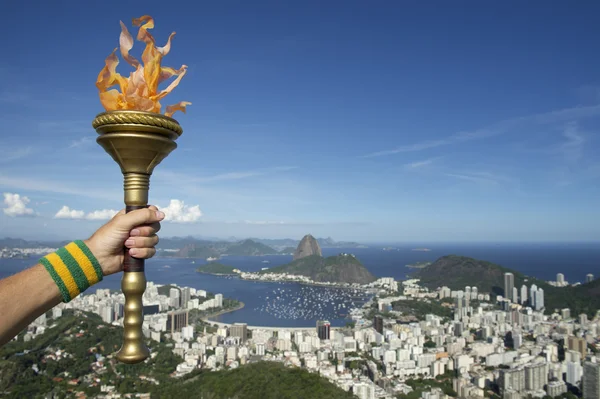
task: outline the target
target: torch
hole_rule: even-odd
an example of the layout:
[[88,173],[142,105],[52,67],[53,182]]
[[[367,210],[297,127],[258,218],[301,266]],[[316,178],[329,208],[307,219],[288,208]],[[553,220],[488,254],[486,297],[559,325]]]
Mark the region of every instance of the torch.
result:
[[[144,16],[133,20],[133,25],[140,27],[137,39],[144,42],[146,46],[142,56],[143,65],[129,53],[133,45],[133,39],[125,26],[121,21],[120,52],[123,58],[136,69],[127,79],[116,73],[116,67],[119,62],[114,50],[105,62],[105,66],[100,73],[96,84],[99,90],[101,103],[107,111],[96,116],[92,125],[99,135],[96,142],[118,163],[124,178],[124,200],[127,212],[147,207],[150,177],[155,167],[177,147],[175,140],[181,135],[183,130],[177,121],[170,116],[176,111],[185,111],[185,107],[191,103],[183,102],[167,107],[164,115],[160,113],[161,107],[160,100],[174,89],[185,74],[187,68],[184,64],[179,70],[161,66],[162,58],[169,52],[173,33],[164,47],[156,47],[154,39],[147,30],[154,27],[154,20],[149,16]],[[144,269],[144,260],[131,257],[126,249],[123,264],[124,271],[121,287],[125,296],[124,317],[124,335],[122,347],[115,356],[119,361],[129,364],[139,363],[149,357],[149,350],[144,344],[142,328],[143,322],[143,294],[146,288],[146,281]],[[177,77],[166,89],[159,91],[157,86],[168,78]],[[114,85],[119,85],[120,91],[116,89],[107,90]]]

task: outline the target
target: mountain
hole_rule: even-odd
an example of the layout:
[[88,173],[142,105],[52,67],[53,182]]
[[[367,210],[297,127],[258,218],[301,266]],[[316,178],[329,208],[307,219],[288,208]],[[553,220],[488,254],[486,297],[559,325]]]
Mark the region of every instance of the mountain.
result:
[[308,234],[303,237],[295,251],[293,256],[293,260],[297,260],[309,256],[316,255],[322,257],[322,252],[317,241],[312,235]]
[[180,257],[204,258],[213,257],[218,257],[222,255],[245,256],[254,256],[272,254],[278,254],[276,250],[263,244],[249,239],[239,242],[210,242],[194,241],[186,243],[185,246],[175,253],[175,256]]
[[[25,343],[23,339],[24,331],[19,334],[19,338],[0,347],[0,391],[2,397],[11,398],[66,397],[105,397],[100,384],[93,383],[96,378],[101,378],[114,387],[116,395],[127,396],[140,392],[148,393],[154,398],[185,398],[228,399],[232,398],[259,399],[273,398],[290,399],[311,398],[352,399],[352,395],[317,374],[297,367],[289,368],[280,363],[272,362],[254,362],[232,370],[215,371],[196,370],[180,378],[174,378],[170,376],[184,359],[173,353],[173,343],[146,340],[153,354],[148,360],[135,366],[125,365],[115,361],[114,354],[122,344],[123,328],[104,323],[98,315],[66,308],[62,317],[52,322],[53,326]],[[80,396],[77,392],[86,393]]]
[[[330,237],[326,238],[315,238],[321,248],[365,248],[368,246],[354,242],[342,241],[338,242],[334,240]],[[280,250],[280,251],[286,247],[297,247],[299,241],[294,239],[271,239],[249,238],[254,241],[259,242],[274,248]]]
[[234,267],[226,265],[216,262],[209,262],[208,264],[200,266],[195,270],[201,273],[207,274],[222,275],[237,275],[234,271]]
[[263,361],[244,365],[232,370],[212,372],[203,372],[165,390],[169,397],[176,398],[195,398],[228,399],[233,398],[256,399],[276,398],[281,399],[325,398],[332,399],[351,399],[356,397],[351,393],[343,390],[319,375],[297,367],[289,368],[277,362],[268,362]]
[[290,263],[259,272],[262,273],[284,273],[307,276],[314,281],[321,282],[354,283],[365,284],[374,281],[375,277],[367,270],[357,258],[352,255],[346,254],[339,254],[341,255],[324,258],[317,255],[312,255],[295,260]]
[[13,238],[8,237],[0,239],[0,249],[5,248],[17,248],[21,249],[28,248],[38,248],[43,247],[58,248],[67,245],[70,241],[31,241],[18,238]]
[[547,314],[563,308],[570,308],[572,317],[586,312],[591,318],[600,307],[600,278],[589,283],[576,286],[564,287],[555,287],[542,280],[527,276],[517,271],[497,265],[493,263],[462,256],[450,255],[440,258],[431,264],[413,274],[414,278],[419,278],[422,285],[430,289],[446,286],[454,290],[463,289],[467,286],[476,286],[480,292],[495,295],[504,295],[504,273],[509,272],[514,274],[514,286],[520,290],[521,286],[525,285],[529,287],[533,284],[544,290],[544,300]]

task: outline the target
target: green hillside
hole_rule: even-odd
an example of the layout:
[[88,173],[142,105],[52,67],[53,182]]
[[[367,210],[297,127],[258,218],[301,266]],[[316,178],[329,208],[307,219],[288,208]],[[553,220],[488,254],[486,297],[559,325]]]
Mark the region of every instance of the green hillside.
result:
[[313,255],[298,259],[288,264],[272,268],[261,272],[262,273],[285,273],[306,276],[317,282],[336,282],[365,284],[374,281],[375,277],[368,271],[356,257],[349,255],[341,255],[324,258],[317,255]]
[[430,289],[446,286],[454,290],[463,289],[467,286],[476,286],[481,293],[489,293],[493,295],[504,295],[504,273],[511,272],[514,276],[514,286],[520,289],[523,284],[529,287],[533,284],[544,290],[544,300],[547,313],[552,313],[555,309],[570,308],[572,316],[585,313],[592,317],[600,307],[600,278],[590,283],[574,287],[554,287],[544,281],[490,262],[462,256],[449,255],[440,258],[428,266],[416,272],[413,276],[420,279],[421,284]]

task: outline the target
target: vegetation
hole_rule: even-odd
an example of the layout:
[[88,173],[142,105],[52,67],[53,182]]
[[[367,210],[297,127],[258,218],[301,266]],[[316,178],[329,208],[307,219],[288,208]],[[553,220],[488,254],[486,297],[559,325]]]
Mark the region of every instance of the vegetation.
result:
[[409,268],[421,269],[426,267],[430,265],[433,262],[425,261],[420,261],[413,264],[407,265],[405,266]]
[[573,287],[554,287],[543,281],[523,274],[519,272],[489,262],[456,255],[448,255],[440,258],[430,265],[418,271],[415,275],[426,288],[435,289],[444,285],[454,290],[463,289],[467,286],[477,286],[479,292],[495,295],[504,295],[504,273],[511,272],[514,276],[514,286],[518,288],[525,284],[530,287],[533,283],[544,290],[544,300],[547,314],[566,307],[571,308],[571,314],[577,315],[585,312],[589,317],[593,317],[600,308],[600,278],[588,283]]
[[416,316],[420,320],[424,320],[427,314],[433,314],[446,319],[452,319],[452,309],[434,300],[400,300],[392,303],[393,310],[402,312],[404,314]]
[[[0,349],[0,391],[5,398],[41,398],[51,396],[57,398],[72,397],[74,392],[83,392],[90,398],[100,394],[100,385],[113,385],[119,394],[148,392],[152,398],[179,397],[200,397],[208,399],[231,398],[303,398],[307,397],[352,398],[351,394],[344,391],[320,376],[298,368],[286,368],[280,363],[262,362],[246,365],[234,370],[213,372],[197,370],[181,378],[174,378],[170,376],[183,360],[172,352],[172,344],[149,341],[145,342],[156,355],[138,365],[126,365],[115,361],[112,357],[119,348],[122,340],[122,329],[102,322],[97,315],[85,312],[68,310],[53,326],[29,342],[23,342],[23,333],[17,341],[11,341]],[[53,357],[58,350],[62,351],[61,358],[56,361]]]
[[221,263],[215,262],[209,262],[208,264],[198,267],[196,271],[207,274],[226,275],[238,275],[234,271],[235,268],[231,266],[225,265]]
[[[6,398],[42,397],[49,392],[64,393],[73,389],[84,392],[91,397],[100,394],[100,384],[114,385],[119,393],[136,392],[150,392],[155,386],[153,382],[139,379],[139,375],[145,375],[160,381],[166,381],[170,374],[183,359],[176,355],[164,343],[146,342],[151,351],[158,354],[153,358],[134,367],[115,362],[111,357],[120,347],[122,339],[122,329],[103,323],[97,315],[79,311],[66,311],[53,327],[46,330],[43,334],[28,342],[23,342],[22,337],[17,341],[13,341],[0,348],[0,390]],[[55,361],[52,356],[58,349],[68,354]],[[90,376],[100,379],[100,383],[92,382]]]
[[430,390],[435,387],[441,388],[444,393],[445,394],[451,397],[458,397],[457,393],[453,390],[452,383],[452,372],[450,371],[438,376],[434,379],[425,379],[421,378],[413,379],[409,379],[405,382],[414,390],[407,394],[401,394],[397,395],[397,398],[402,399],[417,399],[421,397],[422,393]]
[[367,283],[374,281],[375,277],[368,271],[356,257],[349,255],[341,255],[324,258],[317,255],[313,255],[298,259],[288,264],[272,268],[261,272],[262,273],[284,273],[307,276],[315,281],[324,282]]
[[200,397],[208,399],[227,399],[231,398],[258,399],[287,399],[314,398],[349,399],[355,397],[350,393],[346,392],[324,378],[300,368],[286,368],[282,364],[273,362],[259,362],[252,364],[245,365],[233,370],[212,372],[201,372],[181,383],[170,385],[161,390],[161,397]]
[[278,251],[264,244],[249,239],[237,242],[203,241],[192,241],[183,246],[179,251],[175,253],[175,256],[189,258],[199,258],[218,257],[222,255],[245,256],[255,256],[271,254],[278,254]]

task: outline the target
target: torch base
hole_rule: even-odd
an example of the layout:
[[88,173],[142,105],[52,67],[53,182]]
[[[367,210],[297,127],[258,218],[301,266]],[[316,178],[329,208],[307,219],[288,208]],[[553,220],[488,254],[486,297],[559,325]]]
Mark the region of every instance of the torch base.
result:
[[142,270],[141,272],[124,272],[121,286],[125,297],[124,318],[123,322],[124,326],[124,332],[123,345],[115,357],[120,361],[127,364],[135,364],[144,361],[149,355],[149,351],[143,341],[144,338],[142,329],[143,319],[143,307],[142,296],[146,287],[146,281],[145,274]]

